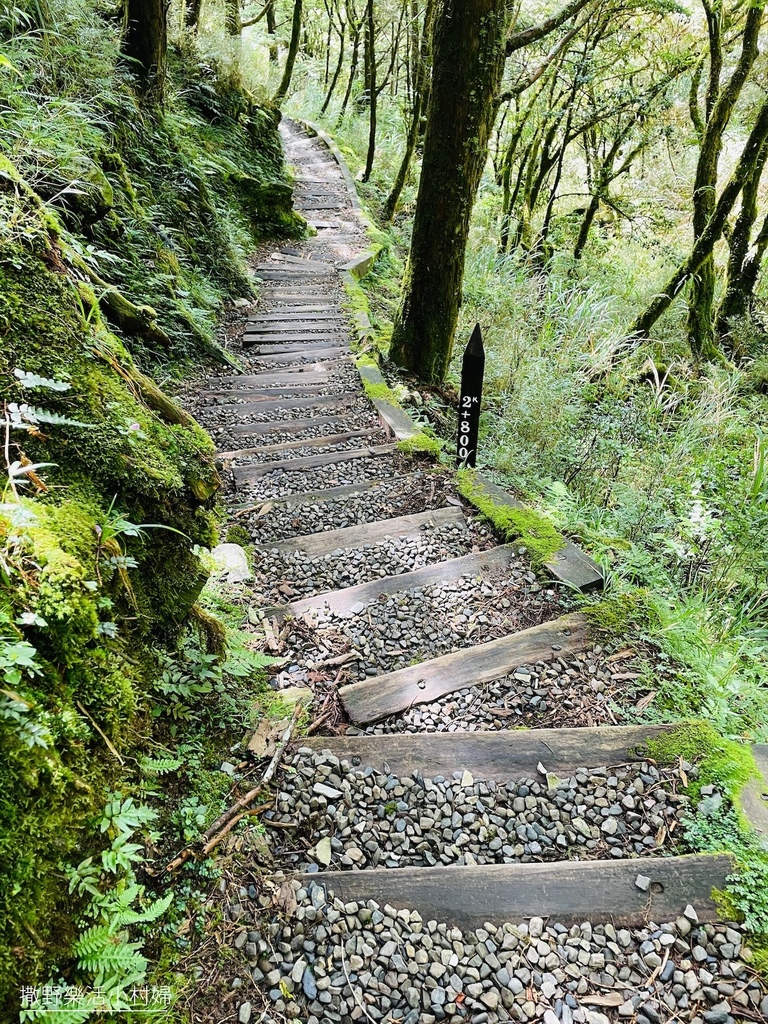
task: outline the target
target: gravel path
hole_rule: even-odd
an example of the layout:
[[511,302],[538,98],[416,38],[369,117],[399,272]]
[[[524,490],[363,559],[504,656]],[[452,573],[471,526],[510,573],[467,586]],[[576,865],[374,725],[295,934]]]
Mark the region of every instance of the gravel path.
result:
[[471,550],[473,539],[469,531],[454,527],[439,527],[421,536],[384,540],[380,542],[351,549],[339,549],[326,555],[309,558],[303,551],[281,553],[277,550],[256,553],[254,557],[256,575],[263,592],[277,603],[369,581],[380,577],[397,575],[425,565],[466,554]]
[[[542,773],[538,778],[499,786],[492,780],[479,781],[461,769],[449,777],[424,778],[418,771],[406,779],[340,760],[329,751],[317,752],[302,747],[288,764],[277,796],[275,810],[266,812],[265,819],[297,827],[299,846],[281,853],[286,865],[306,871],[313,862],[323,867],[322,838],[330,837],[330,869],[510,863],[569,859],[643,857],[662,852],[674,853],[682,835],[681,818],[689,808],[680,767],[660,769],[647,763],[578,770],[566,780]],[[311,837],[311,848],[299,839],[303,836]]]
[[[540,767],[535,777],[505,784],[474,777],[459,764],[449,777],[418,771],[405,777],[301,746],[282,761],[272,803],[248,829],[225,837],[229,850],[201,942],[201,979],[220,979],[202,1018],[190,1004],[191,1016],[208,1024],[367,1024],[495,1024],[506,1021],[546,1024],[721,1024],[768,1020],[767,991],[754,974],[747,936],[735,923],[701,924],[691,905],[678,919],[631,930],[586,922],[570,927],[536,918],[466,931],[376,902],[344,903],[333,897],[333,872],[390,868],[395,900],[398,870],[450,866],[457,883],[480,866],[564,861],[635,861],[612,870],[629,870],[641,889],[651,884],[649,859],[684,852],[685,821],[694,812],[685,791],[698,770],[683,761],[668,769],[647,761],[579,769],[560,779]],[[444,526],[414,537],[392,538],[315,557],[269,550],[254,553],[255,582],[236,593],[247,607],[255,644],[286,660],[273,668],[272,687],[310,686],[331,730],[373,734],[445,732],[617,724],[632,716],[633,690],[644,681],[642,652],[610,649],[595,641],[579,654],[529,665],[489,684],[471,685],[363,730],[340,719],[336,688],[525,629],[570,610],[568,594],[532,573],[521,550],[509,566],[360,603],[344,615],[312,612],[281,624],[261,608],[410,571],[492,545],[490,533],[467,516],[468,530]],[[259,544],[460,504],[448,473],[421,468],[397,452],[309,469],[282,468],[234,489],[237,468],[328,453],[318,439],[362,428],[376,433],[339,443],[337,451],[371,447],[387,440],[351,362],[331,367],[318,393],[352,396],[323,408],[312,395],[289,407],[256,394],[271,384],[239,385],[229,369],[189,385],[180,399],[213,435],[229,490],[230,523],[240,526]],[[246,313],[297,311],[279,295],[302,292],[307,304],[341,308],[342,290],[334,272],[368,246],[337,164],[319,142],[284,122],[289,159],[298,164],[297,205],[318,226],[318,237],[258,253],[256,267],[283,268]],[[266,358],[235,340],[235,316],[227,332],[246,374],[275,374],[305,357]],[[329,278],[300,280],[291,257],[327,260]],[[302,494],[367,483],[372,486],[322,501]],[[298,447],[225,459],[224,452],[297,442]],[[290,873],[328,873],[327,890]],[[227,766],[242,794],[244,762]],[[330,197],[339,199],[339,209],[311,209]],[[259,434],[258,424],[278,425],[277,431]]]
[[231,948],[230,985],[241,1024],[256,1021],[273,1024],[292,1018],[311,1024],[348,1024],[365,1020],[405,1024],[526,1022],[549,1024],[608,1024],[615,1020],[646,1024],[733,1024],[734,1018],[756,1021],[768,1019],[768,996],[751,968],[748,938],[735,922],[699,925],[695,907],[688,906],[678,920],[631,930],[587,923],[569,927],[537,918],[467,931],[435,921],[425,921],[418,913],[368,901],[344,903],[314,884],[277,880],[270,886],[243,886],[225,916]]
[[[451,582],[414,588],[380,600],[352,605],[352,611],[340,615],[323,612],[307,615],[289,625],[285,652],[292,665],[276,677],[280,685],[289,685],[305,677],[305,670],[328,657],[329,651],[336,655],[352,649],[358,653],[357,678],[362,679],[391,671],[523,629],[554,617],[563,610],[555,589],[543,587],[521,559],[507,569],[488,573],[480,579],[470,575]],[[310,616],[316,626],[307,623]]]

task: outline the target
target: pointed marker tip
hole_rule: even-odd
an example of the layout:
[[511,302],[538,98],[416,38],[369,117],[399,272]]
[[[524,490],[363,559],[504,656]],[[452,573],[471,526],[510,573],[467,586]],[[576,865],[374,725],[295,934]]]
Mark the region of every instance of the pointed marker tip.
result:
[[479,323],[476,323],[466,348],[465,355],[484,357],[484,348],[481,328]]

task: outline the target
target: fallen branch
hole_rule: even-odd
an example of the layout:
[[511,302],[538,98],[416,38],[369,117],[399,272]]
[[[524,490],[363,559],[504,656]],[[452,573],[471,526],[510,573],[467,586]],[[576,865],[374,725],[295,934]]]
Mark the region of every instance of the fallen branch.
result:
[[289,743],[296,723],[303,709],[303,705],[298,701],[292,716],[259,783],[224,812],[201,837],[198,843],[186,848],[166,865],[166,872],[172,873],[197,854],[196,847],[200,846],[200,855],[204,855],[214,848],[221,840],[247,813],[248,806],[271,780],[275,773],[282,755]]

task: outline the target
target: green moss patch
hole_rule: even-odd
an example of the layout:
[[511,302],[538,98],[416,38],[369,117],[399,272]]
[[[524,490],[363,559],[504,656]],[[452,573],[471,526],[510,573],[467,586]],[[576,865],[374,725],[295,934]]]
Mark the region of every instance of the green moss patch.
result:
[[402,440],[397,443],[397,449],[405,454],[412,456],[426,456],[435,459],[440,457],[442,450],[442,442],[437,438],[423,431],[419,431],[410,437]]
[[533,509],[500,504],[487,494],[471,469],[462,469],[457,472],[457,489],[462,496],[473,505],[506,541],[520,541],[526,548],[533,565],[541,567],[566,545],[565,539],[556,529],[549,518]]

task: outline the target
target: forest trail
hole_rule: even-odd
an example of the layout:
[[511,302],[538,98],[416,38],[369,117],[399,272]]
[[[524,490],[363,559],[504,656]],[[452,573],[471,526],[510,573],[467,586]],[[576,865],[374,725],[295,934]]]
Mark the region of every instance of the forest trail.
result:
[[267,876],[258,868],[232,888],[227,927],[241,996],[229,1009],[242,1024],[257,1020],[425,1022],[527,1020],[557,1022],[762,1020],[768,1007],[765,991],[739,956],[742,932],[718,921],[711,889],[722,888],[731,865],[726,856],[682,854],[679,842],[689,765],[638,760],[637,748],[664,728],[613,725],[609,700],[627,678],[633,652],[604,650],[562,592],[532,572],[516,545],[499,545],[457,497],[450,472],[414,462],[401,452],[365,394],[351,352],[351,330],[338,271],[366,249],[366,237],[341,170],[326,146],[285,118],[281,126],[288,162],[296,170],[295,206],[317,228],[317,237],[281,247],[258,265],[262,297],[242,336],[243,374],[212,378],[198,417],[212,434],[231,480],[230,512],[256,543],[253,617],[286,660],[272,680],[277,689],[311,688],[317,733],[283,759],[274,806],[263,817],[271,844]]

